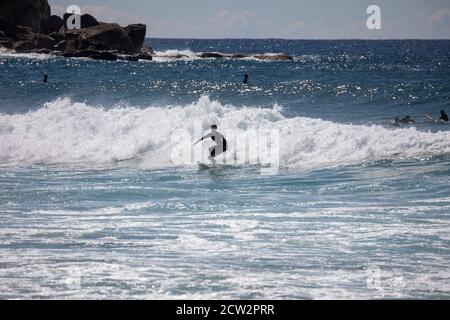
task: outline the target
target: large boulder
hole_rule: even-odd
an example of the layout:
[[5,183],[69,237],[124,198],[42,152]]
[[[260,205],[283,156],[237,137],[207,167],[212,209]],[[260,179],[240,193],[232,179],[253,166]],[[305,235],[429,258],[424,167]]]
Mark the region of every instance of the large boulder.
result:
[[41,35],[35,40],[34,47],[36,49],[44,49],[53,50],[55,45],[57,44],[57,41],[53,38],[45,35]]
[[58,16],[54,15],[44,18],[41,22],[41,33],[47,35],[48,35],[54,32],[58,32],[64,24],[64,22],[62,18]]
[[145,38],[146,32],[146,25],[142,24],[133,24],[126,27],[125,26],[125,30],[132,41],[134,46],[134,51],[138,52],[143,46]]
[[197,55],[201,58],[223,58],[224,56],[224,55],[219,53],[213,52],[204,52]]
[[7,21],[11,24],[24,26],[31,27],[34,32],[40,32],[41,20],[50,16],[51,10],[47,0],[0,0],[0,15]]
[[13,43],[10,39],[4,38],[0,40],[0,48],[3,47],[3,48],[12,49],[14,45],[14,41]]
[[[4,32],[6,34],[11,31],[15,28],[15,25],[12,23],[7,19],[0,15],[0,31]],[[4,1],[2,0],[0,0],[0,1]]]
[[68,51],[63,53],[62,56],[65,57],[71,58],[76,57],[83,57],[98,60],[116,61],[119,57],[117,55],[111,52],[106,51],[86,50],[79,50],[77,51]]
[[33,32],[31,27],[20,26],[16,26],[13,30],[13,34],[10,34],[10,38],[14,40],[15,41],[27,40],[28,41],[34,41],[37,36],[37,34]]
[[135,53],[140,51],[135,48],[135,46],[125,29],[114,23],[105,23],[99,25],[77,30],[70,30],[60,29],[58,38],[63,37],[64,39],[57,46],[57,50],[64,51],[89,50],[116,51],[120,53]]
[[13,49],[17,52],[21,53],[24,52],[28,52],[34,49],[35,45],[34,41],[26,40],[20,41],[18,41],[13,44]]
[[124,28],[115,23],[106,23],[96,26],[90,27],[85,29],[77,30],[80,38],[87,42],[95,43],[97,45],[103,45],[109,49],[107,50],[114,50],[119,52],[128,53],[133,53],[137,51],[133,42]]
[[96,18],[89,14],[83,14],[81,17],[81,28],[87,28],[100,25]]
[[116,60],[119,53],[121,58],[133,61],[139,60],[139,55],[143,59],[152,59],[150,49],[141,51],[144,42],[146,31],[146,26],[142,24],[133,24],[123,28],[115,23],[99,23],[96,18],[89,14],[80,15],[81,22],[80,29],[70,31],[67,27],[67,21],[71,15],[66,13],[63,18],[51,14],[50,7],[47,0],[0,0],[0,46],[13,49],[19,52],[53,52],[57,54],[67,53],[67,56],[79,56],[112,61]]

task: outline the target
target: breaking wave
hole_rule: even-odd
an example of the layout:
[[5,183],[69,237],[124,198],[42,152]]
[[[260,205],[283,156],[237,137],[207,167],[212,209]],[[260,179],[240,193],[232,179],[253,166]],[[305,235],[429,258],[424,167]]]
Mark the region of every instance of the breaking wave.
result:
[[[417,131],[414,127],[394,129],[376,125],[362,125],[340,124],[322,120],[301,117],[289,118],[283,116],[281,107],[276,105],[271,108],[243,107],[222,104],[203,95],[197,102],[182,106],[143,106],[137,107],[116,105],[111,108],[105,108],[72,101],[68,98],[61,98],[46,104],[40,109],[24,114],[0,115],[0,164],[5,165],[27,165],[35,163],[54,164],[99,163],[114,163],[118,161],[139,160],[139,165],[150,168],[175,166],[172,155],[177,143],[172,137],[182,130],[192,136],[184,143],[188,146],[215,122],[231,143],[227,154],[232,155],[235,161],[245,163],[247,149],[243,140],[249,131],[276,131],[279,136],[279,163],[282,168],[295,169],[311,169],[345,165],[363,164],[383,160],[421,159],[450,153],[450,132],[446,131],[434,133]],[[203,125],[198,131],[199,124]]]

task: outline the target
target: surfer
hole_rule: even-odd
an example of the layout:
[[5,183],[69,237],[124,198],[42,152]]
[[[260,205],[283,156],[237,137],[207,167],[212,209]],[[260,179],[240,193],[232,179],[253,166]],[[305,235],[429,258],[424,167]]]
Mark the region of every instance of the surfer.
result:
[[424,116],[430,121],[432,121],[437,123],[441,122],[439,123],[445,122],[443,123],[448,123],[449,121],[448,115],[446,114],[444,110],[441,110],[440,113],[440,117],[438,119],[434,119],[430,116],[426,114]]
[[204,136],[194,143],[194,145],[208,138],[211,138],[216,144],[213,146],[209,148],[209,154],[208,158],[211,162],[214,167],[215,163],[215,159],[214,158],[218,155],[227,151],[227,142],[225,138],[221,133],[217,131],[217,125],[211,125],[211,132],[208,134]]
[[244,77],[243,84],[248,84],[249,75],[247,74],[245,74]]
[[400,123],[403,124],[407,124],[414,123],[414,120],[410,118],[410,116],[408,115],[400,119],[396,118],[394,121],[395,125],[399,125]]
[[46,83],[48,82],[48,76],[45,72],[43,82]]
[[439,119],[440,121],[449,122],[449,120],[448,115],[444,112],[446,111],[442,110],[440,111],[441,115]]

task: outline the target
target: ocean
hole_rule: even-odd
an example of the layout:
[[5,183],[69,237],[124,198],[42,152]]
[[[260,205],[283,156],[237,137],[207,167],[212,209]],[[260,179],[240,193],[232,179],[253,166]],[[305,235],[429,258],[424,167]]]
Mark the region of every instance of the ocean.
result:
[[[423,114],[438,118],[440,110],[450,111],[450,41],[342,41],[146,39],[159,56],[152,61],[114,62],[62,58],[43,55],[0,52],[0,299],[410,299],[450,299],[450,125],[428,121]],[[217,167],[209,169],[196,164],[203,161],[211,140],[192,146],[213,123],[229,142],[229,150],[217,158]],[[243,53],[286,53],[294,57],[294,61],[260,61],[256,59],[201,59],[197,52]],[[409,115],[416,121],[411,125],[392,126],[392,119]],[[249,84],[241,84],[245,74],[249,74]],[[46,84],[41,80],[46,72],[50,81]]]

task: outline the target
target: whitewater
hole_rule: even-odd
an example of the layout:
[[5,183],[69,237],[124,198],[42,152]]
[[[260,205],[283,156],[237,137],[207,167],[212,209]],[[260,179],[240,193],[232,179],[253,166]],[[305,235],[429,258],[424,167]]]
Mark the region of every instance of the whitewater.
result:
[[[303,117],[287,118],[282,115],[282,108],[276,104],[271,108],[248,107],[238,108],[232,105],[224,105],[205,96],[193,103],[183,106],[152,106],[138,107],[114,105],[108,108],[93,106],[63,98],[47,103],[43,107],[25,114],[0,116],[0,140],[0,161],[1,165],[60,164],[109,164],[137,158],[131,165],[138,163],[140,168],[164,168],[176,165],[171,157],[172,151],[178,144],[173,138],[182,129],[191,134],[191,138],[183,142],[188,149],[195,139],[194,126],[199,123],[206,133],[211,124],[217,124],[231,142],[228,153],[233,155],[236,164],[245,164],[248,159],[246,152],[249,145],[247,131],[276,131],[279,135],[280,166],[287,169],[307,170],[344,165],[362,165],[384,160],[422,160],[450,153],[450,132],[422,132],[413,127],[396,129],[377,125],[359,125],[343,124]],[[198,138],[203,133],[197,131]]]

